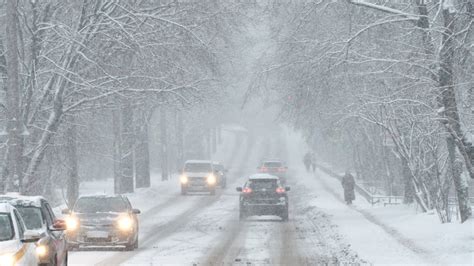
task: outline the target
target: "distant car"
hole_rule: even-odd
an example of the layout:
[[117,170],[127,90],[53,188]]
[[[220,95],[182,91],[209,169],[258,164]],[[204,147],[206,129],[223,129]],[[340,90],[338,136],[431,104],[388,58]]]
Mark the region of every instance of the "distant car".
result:
[[288,220],[288,212],[289,204],[287,192],[290,190],[290,187],[283,187],[279,178],[275,176],[267,174],[255,174],[250,176],[243,187],[237,187],[237,191],[240,192],[239,203],[239,216],[240,220],[245,220],[248,216],[259,215],[273,215],[280,216],[283,221]]
[[273,175],[278,176],[283,184],[286,184],[287,174],[288,168],[283,161],[282,161],[278,159],[267,159],[269,160],[264,160],[257,168],[258,172],[261,173],[267,173]]
[[218,177],[217,184],[222,188],[226,188],[227,182],[227,177],[226,173],[229,171],[226,169],[225,169],[224,165],[218,162],[213,162],[213,167]]
[[38,196],[6,195],[4,196],[0,196],[0,202],[8,202],[16,208],[20,214],[24,222],[27,229],[38,233],[41,237],[37,243],[36,251],[39,259],[39,265],[67,265],[68,259],[68,254],[66,238],[63,232],[66,228],[65,221],[60,219],[56,219],[50,205],[45,198]]
[[214,195],[216,190],[217,180],[217,174],[211,161],[203,160],[189,160],[185,162],[180,178],[181,188],[181,194],[185,195],[189,192],[201,191],[202,192],[208,192],[212,195]]
[[72,210],[63,210],[63,214],[67,214],[66,222],[67,228],[66,232],[69,248],[74,249],[88,247],[123,247],[129,251],[138,248],[138,241],[139,223],[137,215],[141,212],[137,209],[133,209],[127,197],[122,195],[95,195],[91,196],[82,196],[78,198]]
[[28,231],[18,210],[8,203],[0,203],[0,265],[38,265],[39,261],[36,252],[37,248],[34,242],[37,242],[40,238],[39,233],[29,230]]

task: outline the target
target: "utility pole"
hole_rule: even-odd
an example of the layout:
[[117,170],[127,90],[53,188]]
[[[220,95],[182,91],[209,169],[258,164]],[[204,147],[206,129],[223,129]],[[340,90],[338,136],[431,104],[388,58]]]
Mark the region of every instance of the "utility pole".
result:
[[18,29],[17,20],[18,22],[17,11],[18,0],[8,0],[6,4],[6,55],[7,77],[6,100],[6,108],[8,141],[7,172],[4,190],[14,190],[13,185],[15,180],[19,180],[19,190],[21,190],[22,183],[20,179],[21,173],[21,164],[22,160],[21,155],[21,131],[23,128],[20,111],[20,87],[18,74],[19,70],[18,47],[17,33]]

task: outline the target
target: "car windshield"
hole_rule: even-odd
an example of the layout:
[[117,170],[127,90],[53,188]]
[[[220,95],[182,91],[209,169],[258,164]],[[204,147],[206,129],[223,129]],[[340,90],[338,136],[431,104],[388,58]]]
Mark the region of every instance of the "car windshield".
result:
[[14,236],[14,230],[12,222],[9,214],[5,213],[0,213],[0,241],[4,241],[11,240]]
[[218,171],[224,171],[224,166],[222,165],[214,165],[214,169]]
[[275,179],[255,179],[253,180],[249,180],[247,184],[247,186],[251,188],[253,190],[264,190],[262,189],[269,190],[275,189],[278,187],[277,180]]
[[124,212],[128,209],[125,203],[120,197],[83,197],[78,200],[74,208],[74,211],[80,213],[91,213],[112,212]]
[[280,162],[266,162],[262,165],[265,167],[273,168],[276,167],[281,167],[282,165],[282,163]]
[[41,211],[41,209],[37,207],[33,207],[15,206],[20,213],[24,221],[25,225],[27,229],[41,229],[43,225],[43,217]]
[[187,172],[208,172],[212,171],[212,169],[211,164],[205,163],[187,163],[184,170]]

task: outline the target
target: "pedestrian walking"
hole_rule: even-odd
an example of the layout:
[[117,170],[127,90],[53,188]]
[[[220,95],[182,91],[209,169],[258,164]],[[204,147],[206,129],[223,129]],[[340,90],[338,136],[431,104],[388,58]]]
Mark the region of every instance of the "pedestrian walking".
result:
[[355,194],[354,190],[355,186],[355,181],[353,175],[348,171],[346,171],[345,174],[342,179],[341,183],[344,190],[344,198],[345,202],[349,205],[352,204],[352,201],[355,200]]

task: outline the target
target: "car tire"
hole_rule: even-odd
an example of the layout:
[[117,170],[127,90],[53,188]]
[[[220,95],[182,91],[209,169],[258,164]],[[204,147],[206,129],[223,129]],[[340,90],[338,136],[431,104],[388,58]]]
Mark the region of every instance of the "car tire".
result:
[[128,244],[125,246],[125,250],[128,251],[133,251],[135,248],[135,242],[133,243]]
[[284,210],[282,215],[281,216],[282,221],[288,221],[289,217],[288,210],[289,209]]
[[240,209],[239,212],[239,220],[242,221],[246,219],[247,217],[246,211],[242,209]]
[[57,257],[55,256],[52,258],[51,259],[49,263],[41,263],[37,265],[39,266],[56,266],[57,264]]
[[138,233],[137,232],[137,237],[134,243],[133,247],[134,249],[138,249],[139,243],[138,237]]

